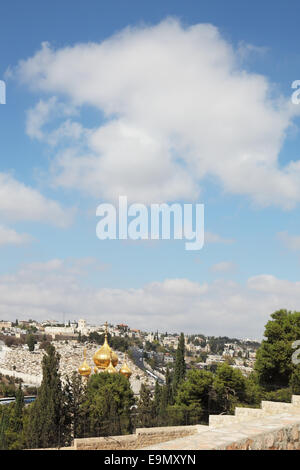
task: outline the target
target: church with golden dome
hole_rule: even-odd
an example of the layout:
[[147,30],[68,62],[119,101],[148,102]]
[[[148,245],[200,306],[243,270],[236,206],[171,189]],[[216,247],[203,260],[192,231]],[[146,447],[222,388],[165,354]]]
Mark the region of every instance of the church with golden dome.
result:
[[[132,373],[127,363],[126,356],[125,357],[125,361],[119,371],[117,371],[116,367],[119,361],[117,355],[108,344],[108,325],[106,321],[105,326],[105,335],[104,344],[95,352],[93,356],[93,360],[95,365],[94,369],[94,373],[105,372],[114,374],[119,373],[129,379]],[[92,372],[92,368],[88,364],[86,360],[86,348],[84,351],[84,360],[78,370],[80,375],[87,380]]]

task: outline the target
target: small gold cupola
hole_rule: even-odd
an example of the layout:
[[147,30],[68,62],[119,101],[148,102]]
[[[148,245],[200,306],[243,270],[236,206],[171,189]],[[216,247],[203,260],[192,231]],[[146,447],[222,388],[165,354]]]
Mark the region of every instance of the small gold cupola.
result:
[[117,373],[117,371],[113,365],[112,363],[112,359],[110,359],[110,362],[108,366],[104,371],[105,372],[112,374]]
[[81,365],[78,370],[79,374],[83,377],[89,377],[92,371],[92,369],[88,364],[86,360],[86,348],[84,348],[84,360],[82,364]]
[[121,372],[119,373],[125,376],[129,379],[132,374],[132,372],[127,363],[127,355],[125,355],[125,361],[121,368],[119,372]]

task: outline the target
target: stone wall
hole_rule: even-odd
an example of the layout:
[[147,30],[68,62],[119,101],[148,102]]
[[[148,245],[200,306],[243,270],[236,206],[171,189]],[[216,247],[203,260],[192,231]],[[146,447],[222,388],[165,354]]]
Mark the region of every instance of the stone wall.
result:
[[128,450],[141,449],[146,446],[152,445],[163,442],[196,434],[201,426],[199,424],[194,426],[159,427],[153,428],[138,428],[135,434],[130,435],[114,436],[93,438],[77,439],[74,440],[74,450]]

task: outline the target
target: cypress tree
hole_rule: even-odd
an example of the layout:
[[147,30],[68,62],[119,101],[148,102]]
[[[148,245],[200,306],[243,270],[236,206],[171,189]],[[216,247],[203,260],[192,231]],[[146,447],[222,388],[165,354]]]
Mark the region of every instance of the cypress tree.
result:
[[67,436],[66,434],[66,439],[70,445],[73,439],[79,437],[83,437],[85,420],[84,415],[81,409],[83,403],[86,398],[86,388],[82,380],[82,377],[77,373],[79,372],[74,371],[71,377],[67,377],[66,383],[64,388],[64,392],[66,403],[65,415],[64,428],[69,431]]
[[162,391],[160,386],[157,380],[156,381],[155,385],[154,398],[154,407],[155,415],[158,416],[160,408],[161,399],[161,395]]
[[50,343],[42,360],[43,376],[42,382],[37,395],[36,401],[31,405],[28,428],[27,429],[27,441],[30,448],[60,447],[65,445],[66,442],[64,424],[64,416],[65,406],[59,370],[60,355],[55,351],[55,347]]
[[28,347],[30,352],[33,352],[35,348],[36,341],[33,335],[31,333],[27,335],[26,339],[26,343]]
[[142,427],[149,427],[153,426],[153,421],[155,413],[154,403],[151,397],[151,393],[148,387],[142,382],[138,403],[138,425]]
[[8,426],[9,428],[9,414],[7,410],[7,406],[2,405],[2,409],[0,409],[0,450],[7,450],[7,437],[6,437]]
[[7,449],[12,450],[18,450],[24,448],[25,445],[23,431],[23,423],[24,401],[24,395],[20,386],[16,392],[16,401],[8,406],[9,414],[9,420],[7,424],[6,435],[6,443]]
[[178,344],[178,347],[176,353],[176,357],[174,370],[173,381],[173,395],[175,398],[178,387],[183,380],[184,380],[186,371],[186,366],[184,357],[185,355],[185,344],[184,335],[185,334],[181,333]]
[[163,422],[167,419],[166,415],[167,413],[167,409],[169,405],[173,404],[172,382],[172,378],[169,369],[169,367],[167,367],[166,374],[166,379],[165,377],[166,382],[164,386],[162,388],[160,395],[160,402],[159,415],[160,421],[164,421]]
[[167,367],[166,375],[165,394],[165,398],[166,406],[172,404],[173,402],[172,380],[172,376],[170,372],[169,367]]
[[23,421],[23,412],[25,404],[24,401],[24,395],[21,387],[20,385],[16,392],[16,400],[14,404],[13,417],[13,423],[12,430],[16,432],[16,433],[20,433],[22,429]]

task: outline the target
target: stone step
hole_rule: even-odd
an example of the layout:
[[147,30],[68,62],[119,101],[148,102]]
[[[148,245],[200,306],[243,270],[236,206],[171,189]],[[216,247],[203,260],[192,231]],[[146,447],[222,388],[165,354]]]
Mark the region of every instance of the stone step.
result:
[[300,414],[300,406],[294,406],[294,403],[273,402],[271,401],[262,401],[261,405],[261,409],[267,414],[274,414],[285,413],[296,414]]
[[236,424],[238,421],[237,417],[233,415],[210,415],[209,418],[209,428],[215,428],[224,427],[232,424]]
[[292,395],[292,402],[290,403],[267,401],[261,401],[261,408],[235,407],[235,415],[209,415],[209,428],[219,428],[253,420],[267,416],[276,414],[280,414],[284,413],[300,415],[300,395]]
[[253,420],[259,419],[268,415],[262,410],[258,409],[252,414],[252,409],[247,409],[251,411],[247,413],[244,410],[241,414],[238,410],[235,415],[211,415],[209,418],[209,428],[219,428],[239,424],[249,422]]
[[300,407],[300,395],[292,395],[292,405],[298,407]]
[[253,419],[260,418],[266,415],[265,411],[261,409],[257,408],[237,407],[235,409],[235,416],[240,419],[242,419],[246,421]]

